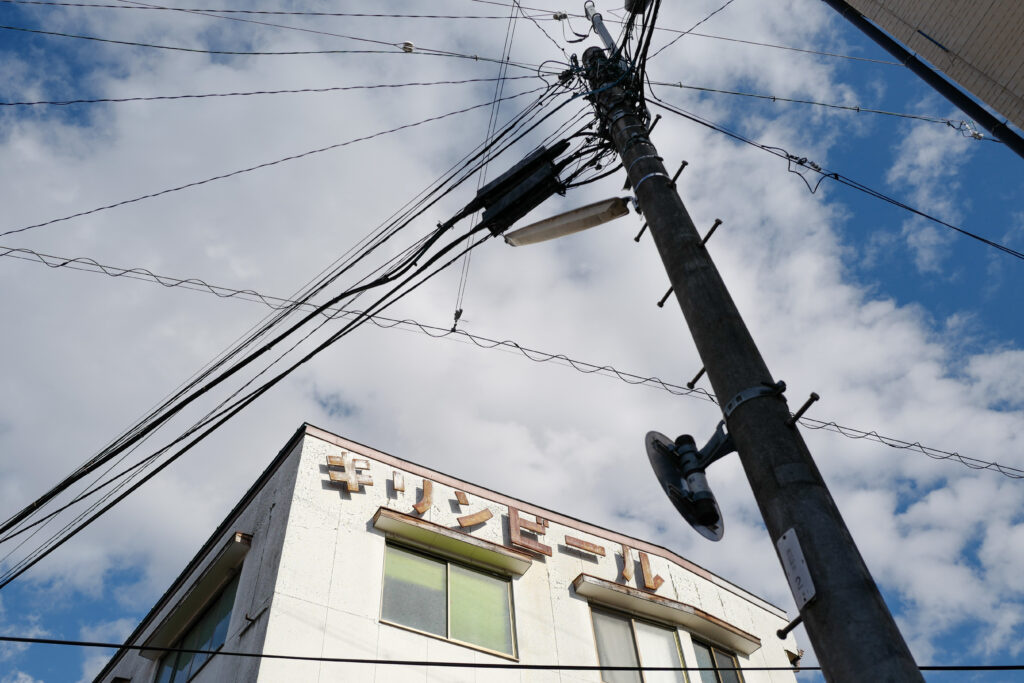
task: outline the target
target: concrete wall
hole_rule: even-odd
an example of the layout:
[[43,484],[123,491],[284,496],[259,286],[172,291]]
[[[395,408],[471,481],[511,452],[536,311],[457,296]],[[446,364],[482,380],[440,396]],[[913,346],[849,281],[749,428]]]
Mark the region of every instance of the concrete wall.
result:
[[[223,531],[208,544],[209,552],[202,555],[191,571],[181,577],[175,589],[128,642],[135,644],[143,644],[205,572],[219,550],[225,546],[236,532],[250,534],[253,540],[241,566],[241,573],[224,650],[261,652],[268,621],[268,610],[274,591],[289,511],[293,496],[301,446],[299,441],[247,506],[225,521]],[[213,656],[193,679],[197,683],[251,682],[258,678],[260,659]],[[154,680],[160,663],[140,656],[136,650],[119,654],[95,680],[108,682],[118,676],[135,682],[148,683]]]
[[916,53],[1020,128],[1024,127],[1024,3],[1019,0],[888,0],[846,0],[850,5],[889,33],[910,50]]
[[[508,500],[498,495],[486,496],[478,489],[335,437],[324,440],[309,435],[304,440],[266,632],[264,652],[324,657],[481,662],[510,661],[476,649],[408,631],[379,621],[386,536],[372,526],[373,516],[381,506],[412,515],[425,475],[434,482],[433,505],[421,518],[457,530],[456,517],[488,508],[494,517],[470,531],[473,536],[509,547]],[[574,593],[571,583],[580,573],[622,583],[621,535],[593,533],[594,528],[556,515],[544,516],[551,521],[547,534],[538,539],[555,549],[551,557],[537,556],[524,575],[512,579],[512,587],[519,661],[528,664],[598,664],[588,602]],[[740,661],[742,666],[790,666],[785,649],[797,650],[792,636],[784,643],[774,633],[787,622],[782,612],[703,570],[698,572],[663,553],[649,555],[653,572],[666,579],[656,595],[691,605],[762,639],[762,647]],[[529,681],[599,681],[598,672],[516,671],[456,669],[263,660],[258,681],[371,681],[378,682],[478,681],[490,683]],[[341,456],[346,449],[370,461],[373,484],[354,494],[328,479],[327,455]],[[608,555],[601,557],[565,546],[565,534],[604,546]],[[747,672],[747,683],[795,681],[789,672]],[[689,633],[678,631],[686,660],[695,662]],[[404,475],[406,492],[395,492],[390,482],[396,469]],[[469,492],[469,504],[461,507],[454,496],[456,488]],[[637,541],[633,548],[657,550]]]

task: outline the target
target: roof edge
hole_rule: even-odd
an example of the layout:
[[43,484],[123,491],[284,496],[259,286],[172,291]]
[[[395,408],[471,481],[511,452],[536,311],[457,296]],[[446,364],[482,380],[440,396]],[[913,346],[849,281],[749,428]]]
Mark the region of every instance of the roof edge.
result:
[[788,622],[788,616],[784,609],[742,588],[728,580],[662,546],[566,515],[460,479],[434,469],[400,458],[338,435],[308,423],[304,423],[305,434],[340,447],[363,451],[367,456],[456,488],[488,498],[500,504],[510,504],[530,514],[539,514],[543,517],[616,542],[625,544],[635,549],[657,555],[671,561],[777,617]]
[[[232,523],[258,494],[286,460],[293,449],[308,433],[309,424],[304,422],[293,434],[253,484],[229,512],[221,523],[207,540],[198,550],[186,566],[126,639],[124,643],[130,643],[139,638],[144,630],[199,565],[204,558],[215,548],[220,537],[230,528]],[[97,683],[103,679],[129,650],[120,647],[93,680]]]

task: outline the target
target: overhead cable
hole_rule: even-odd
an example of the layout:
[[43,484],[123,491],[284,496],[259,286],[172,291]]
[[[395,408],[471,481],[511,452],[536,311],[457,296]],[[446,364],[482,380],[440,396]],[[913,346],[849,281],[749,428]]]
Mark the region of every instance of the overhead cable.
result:
[[[157,197],[182,190],[233,177],[243,174],[340,148],[432,122],[481,108],[491,106],[493,102],[489,101],[468,107],[378,132],[278,159],[170,188],[105,205],[88,210],[34,224],[8,230],[0,233],[0,237],[46,226]],[[502,98],[508,100],[545,90],[544,86]]]
[[[411,268],[415,269],[361,314],[297,361],[244,395],[244,391],[329,320],[317,325],[271,363],[220,403],[217,407],[185,432],[142,462],[132,466],[133,477],[142,471],[135,468],[140,464],[147,465],[179,444],[185,444],[152,471],[125,491],[113,497],[129,480],[124,480],[112,491],[22,560],[7,569],[0,584],[1,589],[69,540],[242,410],[290,373],[342,337],[365,322],[368,316],[400,300],[482,241],[478,240],[431,272],[426,271],[439,259],[480,228],[474,229],[443,247],[428,258],[426,251],[454,222],[467,214],[468,207],[433,232],[431,236],[403,252],[402,259],[373,280],[363,279],[363,283],[337,295],[302,317],[300,321],[202,386],[196,383],[210,374],[207,371],[185,389],[198,388],[180,401],[176,399],[184,392],[179,392],[155,412],[130,430],[40,498],[6,521],[0,530],[7,532],[21,524],[82,477],[146,438],[189,403],[272,348],[317,316],[320,311],[354,295],[396,280]],[[518,133],[519,138],[503,141],[506,150],[572,100],[567,100]],[[403,226],[473,174],[476,169],[469,169],[453,185],[412,214],[403,217]],[[525,113],[509,124],[504,134],[508,134],[519,126]],[[471,156],[475,161],[488,152],[488,146]],[[343,271],[339,271],[323,282],[328,284]],[[310,297],[325,284],[309,291]],[[110,502],[89,513],[110,498]]]
[[[129,46],[204,54],[240,56],[283,56],[345,54],[384,54],[447,57],[487,62],[499,62],[499,60],[483,56],[424,47],[417,47],[410,52],[403,48],[402,43],[395,43],[351,36],[343,36],[351,39],[391,46],[391,50],[340,50],[336,49],[320,50],[268,51],[246,51],[212,50],[117,40],[98,37],[10,26],[0,24],[0,30],[8,30],[36,34],[78,39]],[[514,62],[509,62],[509,66],[535,71],[539,65]]]
[[[503,143],[506,150],[547,118],[547,114],[538,122],[533,120],[543,111],[540,105],[550,97],[549,93],[540,97],[509,120],[501,133],[468,154],[365,237],[293,295],[289,304],[272,308],[274,312],[205,366],[148,412],[152,417],[171,406],[227,362],[283,321],[284,317],[303,308],[318,293],[398,230],[455,189],[476,171],[469,165],[485,154],[504,136],[516,133],[516,137]],[[6,540],[30,530],[35,529],[1,560],[0,564],[52,521],[55,516],[120,479],[117,487],[107,492],[102,499],[93,503],[70,524],[79,522],[136,478],[161,454],[200,427],[202,421],[173,442],[135,465],[99,483],[105,477],[155,433],[155,428],[144,432],[144,427],[152,418],[143,416],[133,427],[126,430],[75,472],[32,504],[10,518],[3,526],[4,531],[20,525],[0,540]],[[29,524],[22,523],[78,479],[107,461],[112,462],[90,487],[56,510]]]
[[[35,536],[59,514],[76,504],[102,490],[111,484],[116,483],[116,487],[110,490],[99,500],[94,502],[74,520],[67,525],[47,542],[35,551],[16,566],[10,569],[14,572],[25,563],[47,551],[48,547],[58,540],[65,530],[69,529],[82,520],[128,485],[139,476],[161,456],[173,446],[181,441],[212,420],[217,410],[210,413],[177,439],[148,457],[115,475],[102,481],[98,479],[85,491],[79,494],[69,502],[33,522],[26,524],[21,524],[20,528],[7,534],[1,541],[5,541],[34,529],[29,537],[23,540],[1,560],[0,564],[9,556],[31,538]],[[549,117],[550,113],[545,115],[539,123],[531,121],[540,112],[536,105],[544,100],[542,99],[522,111],[506,124],[506,130],[502,133],[469,154],[442,176],[442,180],[431,184],[439,189],[456,177],[454,173],[457,169],[464,169],[470,161],[479,160],[502,136],[511,131],[520,130],[516,138],[505,142],[505,149],[508,149],[545,119]],[[461,175],[461,179],[430,200],[430,203],[424,204],[427,199],[436,194],[436,190],[428,192],[421,192],[414,200],[420,208],[414,212],[399,210],[385,221],[392,226],[396,220],[406,222],[419,215],[427,208],[475,173],[477,169],[471,169]],[[309,306],[305,306],[311,296],[337,277],[337,273],[344,272],[329,268],[324,271],[336,273],[327,278],[315,277],[307,287],[299,300],[291,301],[282,306],[273,307],[275,311],[275,317],[279,319],[281,315],[300,310],[309,310]],[[155,415],[160,410],[169,405],[188,390],[196,386],[215,369],[246,346],[237,342],[231,351],[220,354],[220,360],[208,364],[208,368],[198,373],[187,383],[171,396],[164,401],[163,405],[150,412]],[[69,478],[60,485],[4,524],[4,529],[10,529],[13,523],[19,523],[17,518],[26,519],[25,511],[30,509],[34,511],[48,499],[52,499],[58,489],[65,489]],[[136,427],[127,431],[90,462],[94,462],[101,457],[108,459],[117,453],[103,455],[119,444],[127,443],[123,440],[138,434]],[[115,465],[119,464],[142,443],[152,435],[153,431],[141,434],[140,438],[121,454]],[[282,356],[249,382],[241,389],[236,391],[228,400],[234,399],[242,389],[247,388],[252,382],[282,359],[290,351],[286,351]],[[326,322],[339,316],[332,313],[323,313]],[[255,339],[259,334],[258,330],[256,335],[250,335],[248,339]],[[565,126],[560,126],[555,132],[555,136]],[[543,144],[548,144],[548,140],[553,138],[549,135]],[[109,475],[110,468],[100,477]],[[270,329],[267,325],[263,325],[262,330]],[[366,243],[368,238],[364,238],[360,243]],[[313,332],[322,327],[322,322]],[[272,319],[270,325],[277,323]],[[357,314],[361,315],[366,312],[362,311]],[[308,338],[311,332],[302,339]],[[221,407],[227,404],[223,401]],[[412,253],[407,250],[404,254]],[[116,500],[111,506],[117,503]],[[320,283],[316,282],[320,278]]]
[[[692,29],[684,30],[658,26],[653,30],[745,44],[754,46],[798,52],[821,56],[893,66],[904,66],[901,62],[863,57],[794,47],[718,35],[697,32]],[[563,14],[567,17],[586,19],[586,15],[541,8],[523,6],[528,10],[542,13]],[[512,3],[495,0],[468,0],[472,2],[505,7],[511,6]],[[614,21],[606,18],[606,22]],[[624,24],[622,20],[614,20]]]
[[[37,0],[0,0],[1,3],[40,6],[88,8],[116,9],[123,10],[151,10],[261,15],[308,16],[383,18],[470,19],[508,19],[503,15],[446,15],[424,14],[370,13],[346,12],[300,11],[241,9],[206,7],[183,8],[137,4],[131,5],[116,5],[93,3],[56,2]],[[549,12],[541,11],[535,19],[553,21],[554,17]]]
[[[82,521],[69,530],[62,530],[61,535],[38,549],[29,557],[8,568],[0,579],[1,590],[90,525],[129,495],[138,489],[297,369],[367,321],[369,316],[392,305],[444,270],[468,251],[492,237],[489,232],[433,270],[429,270],[439,259],[483,227],[477,227],[445,245],[419,265],[415,260],[409,263],[415,270],[377,300],[370,309],[348,323],[283,370],[239,398],[235,398],[237,391],[215,411],[210,413],[199,423],[171,444],[177,444],[202,428],[200,432],[147,474]],[[449,228],[439,228],[438,235]],[[413,280],[425,274],[417,283]],[[423,254],[412,257],[419,259]]]
[[[842,105],[802,99],[790,98],[780,96],[719,89],[685,84],[680,82],[674,83],[658,81],[649,81],[654,85],[721,94],[725,94],[781,102],[811,105],[860,113],[869,113],[930,122],[944,124],[964,133],[966,122],[964,121],[918,114],[904,113],[870,108],[857,105]],[[1002,143],[996,138],[968,134],[967,136],[976,139]]]
[[[730,667],[725,666],[699,667],[631,666],[597,665],[536,664],[512,662],[451,661],[332,657],[308,655],[287,655],[258,652],[231,651],[222,649],[214,650],[61,639],[36,637],[7,636],[0,636],[0,642],[60,645],[134,651],[150,650],[158,652],[215,655],[233,657],[373,665],[410,666],[496,670],[576,671],[671,672],[689,671],[782,672],[821,671],[819,666],[792,666],[788,667],[756,666]],[[1024,671],[1024,664],[998,664],[994,665],[925,665],[916,667],[922,671],[979,671]]]
[[[289,89],[211,93],[131,97],[34,101],[0,102],[0,106],[68,105],[102,103],[124,103],[128,102],[211,98],[308,93],[323,93],[359,90],[392,89],[411,87],[447,85],[494,82],[497,78],[474,78],[470,79],[384,84],[378,84],[313,88]],[[506,76],[504,80],[518,80],[539,78],[539,75],[523,75],[519,76]]]
[[[328,12],[300,11],[269,11],[196,8],[176,8],[156,6],[122,6],[96,5],[76,3],[54,3],[32,2],[25,0],[0,0],[2,2],[13,4],[33,4],[84,7],[110,7],[120,9],[145,9],[179,11],[198,13],[264,14],[353,17],[448,19],[507,19],[502,15],[475,16],[471,15],[438,15]],[[657,26],[654,30],[697,37],[820,56],[892,66],[904,66],[899,62],[890,60],[878,59],[776,44],[700,32]],[[569,17],[585,19],[585,15],[533,8],[523,6],[523,10],[537,11],[537,15],[523,15],[528,19],[536,21],[547,20],[556,20],[554,16],[564,14]],[[492,4],[505,7],[512,7],[514,3],[494,2]],[[620,20],[606,19],[610,23]],[[465,55],[471,59],[475,56]]]
[[[802,179],[813,194],[825,179],[831,179],[841,184],[864,193],[963,235],[1016,258],[1024,261],[1024,253],[955,225],[907,204],[840,173],[827,170],[807,158],[792,154],[782,148],[763,144],[726,128],[718,124],[666,102],[657,97],[652,93],[650,97],[659,107],[744,143],[772,154],[787,161],[787,168]],[[807,173],[812,173],[818,176],[817,182],[813,184],[793,168],[802,169]]]
[[652,59],[669,47],[674,44],[694,30],[728,7],[735,0],[726,0],[726,2],[701,19],[687,30],[680,33],[672,40],[660,48],[651,55]]
[[[503,349],[519,353],[527,359],[538,363],[555,362],[585,374],[597,374],[614,378],[631,385],[650,386],[678,396],[687,396],[718,404],[717,397],[701,387],[690,388],[663,380],[656,376],[645,376],[620,370],[611,365],[590,363],[559,353],[553,353],[524,346],[515,341],[494,339],[460,330],[453,330],[426,324],[407,318],[399,319],[375,315],[368,320],[376,326],[385,329],[400,327],[417,331],[435,339],[450,338],[456,341],[465,340],[483,349]],[[235,298],[259,303],[276,310],[291,306],[310,310],[313,305],[261,293],[251,289],[235,289],[211,284],[197,278],[185,279],[156,274],[144,268],[128,268],[103,265],[88,257],[70,258],[45,254],[25,248],[0,247],[0,256],[38,263],[54,269],[63,268],[151,282],[170,288],[180,288],[212,294],[221,298]],[[963,455],[957,452],[944,450],[867,431],[804,416],[798,422],[809,429],[829,431],[854,440],[867,439],[898,450],[912,450],[937,460],[952,460],[972,469],[989,470],[1013,479],[1024,479],[1024,470]],[[360,311],[331,307],[321,313],[325,316],[357,316]]]

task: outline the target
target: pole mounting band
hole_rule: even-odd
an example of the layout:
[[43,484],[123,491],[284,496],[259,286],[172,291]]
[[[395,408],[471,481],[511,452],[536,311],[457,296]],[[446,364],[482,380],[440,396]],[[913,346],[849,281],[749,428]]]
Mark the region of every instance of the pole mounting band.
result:
[[652,177],[660,176],[671,182],[671,180],[667,174],[663,172],[653,172],[644,176],[635,184],[634,189],[634,193],[638,191],[641,184],[646,180]]
[[737,393],[723,408],[723,413],[725,418],[729,418],[734,411],[741,405],[746,402],[753,399],[765,396],[779,396],[785,391],[786,385],[784,381],[780,381],[774,384],[763,383],[762,385],[748,388]]
[[630,163],[626,170],[627,174],[630,172],[635,163],[644,159],[655,159],[661,161],[664,159],[660,156],[655,154],[645,154],[637,157]]

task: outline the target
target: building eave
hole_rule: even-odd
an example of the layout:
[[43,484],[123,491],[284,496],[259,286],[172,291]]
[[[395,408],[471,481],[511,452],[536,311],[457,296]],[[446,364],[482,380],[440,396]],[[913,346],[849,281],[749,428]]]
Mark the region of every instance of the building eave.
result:
[[[218,543],[229,531],[240,514],[260,492],[286,460],[293,449],[306,436],[311,425],[303,423],[224,519],[165,592],[142,619],[134,631],[126,638],[125,643],[136,643],[157,616],[168,604],[171,599],[187,582],[206,557],[218,548]],[[125,654],[132,651],[120,648],[111,658],[93,680],[98,683],[113,669]]]

